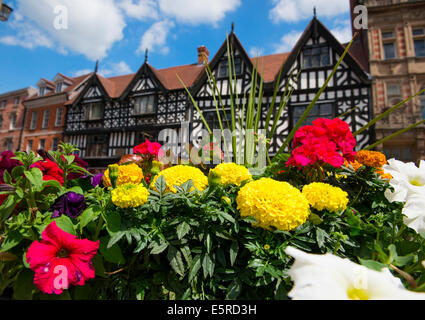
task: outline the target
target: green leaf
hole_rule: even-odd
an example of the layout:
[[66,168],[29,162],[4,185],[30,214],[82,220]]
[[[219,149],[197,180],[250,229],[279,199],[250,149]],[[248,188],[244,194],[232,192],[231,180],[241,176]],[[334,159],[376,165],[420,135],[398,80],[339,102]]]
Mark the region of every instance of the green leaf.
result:
[[233,266],[236,260],[237,255],[239,250],[239,246],[238,242],[235,241],[231,243],[229,254],[230,252],[230,262],[232,266]]
[[12,182],[12,180],[11,176],[7,170],[4,170],[3,177],[4,182],[5,184],[9,184],[9,186]]
[[1,224],[8,219],[13,212],[18,203],[19,199],[16,195],[12,194],[6,198],[6,199],[0,207],[0,224]]
[[120,214],[116,211],[107,211],[104,216],[106,223],[106,227],[110,235],[112,235],[121,230],[121,219]]
[[175,247],[171,246],[169,246],[167,256],[170,262],[170,264],[174,271],[181,276],[184,276],[185,270],[185,266],[183,262],[181,252],[176,249]]
[[109,262],[121,265],[125,263],[125,259],[119,246],[117,245],[116,244],[109,248],[107,247],[108,241],[108,237],[104,237],[100,239],[100,243],[99,250],[105,260],[109,261]]
[[25,171],[25,167],[21,166],[18,166],[12,169],[12,176],[15,181],[22,176],[24,171]]
[[73,192],[79,194],[84,195],[84,192],[82,188],[78,186],[74,186],[74,187],[68,189],[68,192]]
[[275,293],[274,291],[275,296],[275,300],[288,300],[287,291],[285,288],[285,282],[280,280],[278,280],[276,284]]
[[192,281],[197,274],[201,267],[201,257],[200,255],[196,255],[192,262],[190,266],[189,279],[188,277],[189,282],[193,282]]
[[208,255],[211,251],[212,247],[212,241],[210,233],[208,233],[206,237],[205,242]]
[[55,219],[57,226],[64,231],[73,235],[76,235],[76,232],[75,227],[72,221],[68,216],[64,215],[61,216]]
[[152,249],[150,253],[153,254],[159,254],[163,252],[168,246],[168,243],[166,242],[162,242],[159,244],[156,243],[158,242],[154,242],[153,245]]
[[383,264],[373,260],[364,260],[360,258],[358,258],[360,263],[364,266],[368,268],[373,270],[380,271],[384,268],[387,268],[387,265]]
[[13,295],[14,299],[19,300],[32,300],[33,290],[37,288],[35,286],[33,283],[34,277],[34,272],[30,270],[26,269],[24,269],[19,275],[17,279],[13,284],[13,291],[14,289]]
[[220,248],[218,248],[216,252],[217,260],[224,268],[226,265],[226,260],[224,251]]
[[203,254],[202,263],[203,273],[205,278],[207,278],[208,274],[211,278],[213,276],[214,272],[215,264],[212,260],[209,254]]
[[321,247],[322,249],[323,245],[324,245],[326,232],[323,230],[319,228],[317,228],[316,231],[316,237],[317,243],[320,249]]
[[101,212],[99,207],[98,206],[94,206],[88,208],[83,212],[79,218],[80,231],[81,233],[84,227],[85,227],[98,216]]
[[184,221],[185,222],[183,222],[177,226],[177,235],[179,240],[183,238],[190,230],[190,225]]
[[237,279],[234,279],[227,289],[226,296],[226,300],[234,300],[238,298],[242,290],[242,286],[241,282]]
[[24,171],[24,174],[25,176],[30,182],[34,191],[40,191],[42,187],[43,179],[43,174],[40,169],[36,168],[32,168],[28,171]]
[[231,223],[235,223],[235,221],[234,217],[233,217],[226,212],[222,211],[219,212],[222,217],[227,220],[231,222]]
[[14,230],[10,232],[9,232],[6,237],[1,246],[0,252],[5,252],[13,248],[19,244],[22,240],[23,238],[19,230]]
[[166,188],[167,187],[165,178],[162,175],[158,177],[155,184],[155,188],[159,191],[160,195],[161,195],[165,192]]
[[63,155],[63,156],[65,159],[68,165],[72,164],[74,162],[75,158],[75,156],[73,155]]
[[103,263],[103,259],[101,255],[100,254],[96,254],[93,259],[92,262],[95,269],[95,275],[104,278],[108,277],[107,276],[105,273],[105,271],[106,271]]
[[122,231],[118,231],[120,232],[115,233],[110,239],[108,243],[107,248],[110,248],[122,239],[122,238],[125,234],[126,233]]

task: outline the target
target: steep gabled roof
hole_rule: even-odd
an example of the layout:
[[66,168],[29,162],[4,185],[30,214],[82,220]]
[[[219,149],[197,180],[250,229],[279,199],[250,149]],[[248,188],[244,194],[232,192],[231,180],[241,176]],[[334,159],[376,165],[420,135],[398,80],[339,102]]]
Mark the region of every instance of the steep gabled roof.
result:
[[256,68],[258,73],[263,76],[264,83],[272,82],[275,80],[282,66],[288,58],[291,52],[285,52],[287,53],[282,53],[263,56],[251,58],[252,63]]
[[184,87],[179,80],[178,77],[182,80],[185,86],[189,88],[193,85],[200,75],[205,69],[205,65],[201,64],[192,64],[186,65],[173,67],[162,69],[156,69],[151,67],[153,71],[157,77],[159,79],[166,89],[170,90],[183,89]]

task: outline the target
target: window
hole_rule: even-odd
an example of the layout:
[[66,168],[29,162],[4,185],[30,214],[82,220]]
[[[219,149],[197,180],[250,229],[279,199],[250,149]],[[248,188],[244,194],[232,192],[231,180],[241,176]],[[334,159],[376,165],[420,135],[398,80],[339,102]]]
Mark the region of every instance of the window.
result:
[[[229,69],[228,64],[228,60],[227,58],[220,61],[218,71],[218,77],[220,78],[225,77],[229,77]],[[232,72],[236,74],[237,75],[241,75],[242,73],[242,60],[240,57],[236,57],[235,59],[234,57],[234,70],[232,65]]]
[[101,120],[103,117],[103,109],[102,104],[101,102],[97,102],[95,103],[91,103],[87,105],[86,110],[86,120]]
[[330,62],[329,47],[325,46],[317,46],[313,47],[307,48],[303,50],[303,67],[306,68],[312,68],[331,65],[330,64]]
[[33,150],[33,140],[28,140],[27,145],[27,152],[29,152]]
[[[211,129],[220,129],[220,124],[217,116],[217,112],[215,110],[213,111],[208,111],[203,113],[204,117],[210,128]],[[231,112],[230,110],[226,110],[226,116],[225,118],[221,109],[220,111],[221,121],[224,129],[228,128],[227,127],[227,124],[226,117],[230,123],[231,116]]]
[[145,96],[137,97],[135,100],[135,107],[134,105],[135,110],[134,110],[136,115],[147,114],[154,113],[155,111],[155,96],[153,95],[147,95]]
[[11,138],[7,138],[5,142],[6,148],[6,150],[13,151],[13,139]]
[[[334,118],[333,104],[331,103],[323,103],[321,104],[316,104],[312,109],[302,125],[311,125],[313,121],[317,119],[318,118],[326,118],[330,119]],[[307,107],[308,106],[295,106],[293,109],[293,127],[298,122],[305,111]]]
[[86,156],[89,157],[106,157],[107,155],[107,145],[108,137],[105,135],[91,135],[93,136],[88,136]]
[[44,150],[45,148],[45,139],[40,139],[39,143],[39,147],[38,149]]
[[383,45],[384,51],[384,58],[387,59],[392,59],[396,57],[395,50],[395,44],[393,43],[386,43]]
[[3,110],[6,106],[6,100],[3,100],[1,103],[1,107]]
[[414,28],[412,31],[414,42],[415,56],[418,57],[425,57],[425,28]]
[[396,58],[396,48],[395,44],[396,42],[395,35],[393,31],[385,31],[387,32],[382,32],[383,45],[384,55],[384,59],[391,59]]
[[44,96],[46,89],[45,87],[40,87],[39,90],[39,96]]
[[10,125],[9,129],[12,130],[14,130],[16,127],[17,115],[16,113],[12,113],[10,117]]
[[399,85],[389,84],[387,84],[387,104],[392,105],[394,105],[400,102],[401,94],[401,90]]
[[60,126],[62,122],[62,117],[63,109],[64,108],[60,107],[58,109],[57,107],[56,113],[55,126]]
[[56,91],[54,92],[58,93],[62,92],[63,84],[64,83],[60,82],[58,83],[57,83],[56,87]]
[[50,115],[50,110],[45,110],[43,116],[42,129],[46,129],[48,126]]
[[53,138],[52,143],[52,151],[56,151],[58,149],[59,139],[57,138]]
[[19,105],[20,101],[20,97],[16,97],[15,100],[15,105]]
[[31,131],[32,130],[36,128],[37,118],[38,113],[37,111],[33,111],[32,114],[31,122],[30,127]]

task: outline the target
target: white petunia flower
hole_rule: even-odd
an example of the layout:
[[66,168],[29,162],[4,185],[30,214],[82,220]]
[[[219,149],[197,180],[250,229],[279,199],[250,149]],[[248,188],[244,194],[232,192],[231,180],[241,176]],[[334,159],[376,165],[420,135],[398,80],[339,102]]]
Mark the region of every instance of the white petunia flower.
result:
[[388,268],[379,272],[357,264],[345,259],[329,254],[319,255],[306,253],[293,247],[288,247],[285,251],[287,254],[295,258],[295,262],[288,272],[294,283],[292,290],[288,293],[289,297],[295,300],[392,300],[396,299],[421,300],[425,300],[425,293],[418,293],[410,291],[404,288],[400,280],[392,275]]
[[408,197],[403,209],[402,212],[404,216],[403,219],[404,223],[409,227],[413,229],[418,233],[425,233],[425,195],[420,195],[415,194]]
[[385,195],[389,202],[397,201],[398,202],[403,202],[407,200],[407,198],[413,194],[420,194],[425,198],[425,160],[421,160],[419,169],[413,162],[407,163],[393,159],[388,160],[389,164],[383,166],[384,172],[391,174],[393,178],[391,179],[390,183],[394,188],[394,193],[386,189]]

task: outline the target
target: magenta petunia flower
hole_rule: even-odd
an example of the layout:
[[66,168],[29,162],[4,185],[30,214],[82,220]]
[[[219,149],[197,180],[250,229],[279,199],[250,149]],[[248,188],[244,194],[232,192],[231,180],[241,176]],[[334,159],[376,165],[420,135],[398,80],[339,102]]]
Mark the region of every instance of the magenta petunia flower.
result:
[[35,272],[34,283],[42,292],[49,294],[60,294],[71,285],[76,285],[83,286],[87,280],[95,277],[95,270],[92,263],[92,259],[96,254],[99,247],[99,241],[95,242],[85,239],[78,239],[74,236],[58,228],[55,220],[46,227],[42,234],[42,240],[33,242],[29,248],[26,257],[31,269]]

